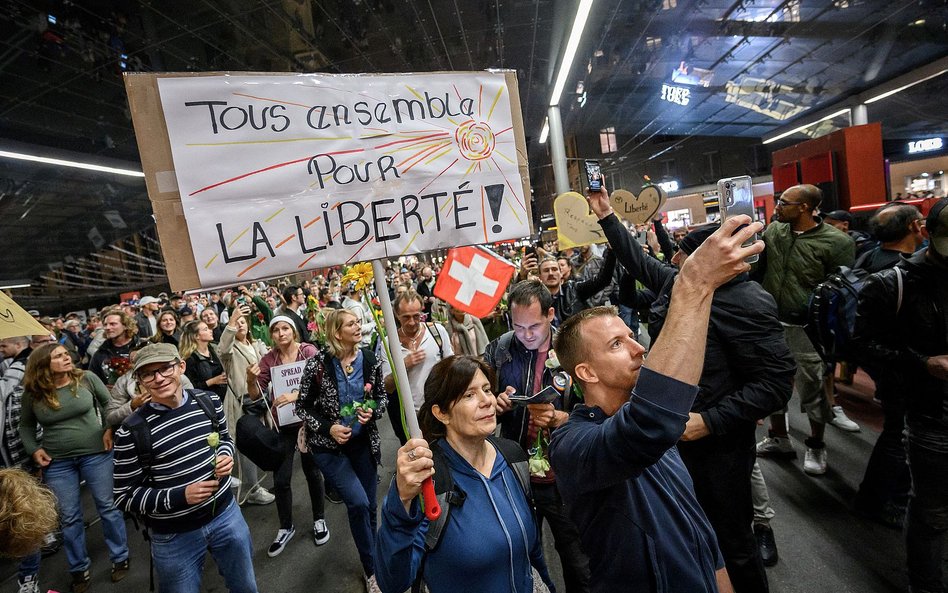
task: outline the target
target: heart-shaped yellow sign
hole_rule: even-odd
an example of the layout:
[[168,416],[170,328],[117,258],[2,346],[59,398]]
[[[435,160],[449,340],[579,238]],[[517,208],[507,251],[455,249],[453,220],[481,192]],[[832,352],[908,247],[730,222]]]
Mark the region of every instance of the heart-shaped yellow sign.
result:
[[597,243],[605,243],[606,239],[595,214],[590,211],[588,203],[584,196],[576,192],[567,192],[557,196],[554,202],[554,212],[557,228],[559,249],[567,249]]
[[615,190],[610,197],[610,203],[617,214],[622,218],[635,224],[646,224],[653,220],[664,204],[667,197],[665,193],[659,186],[650,185],[643,188],[637,196],[624,189]]

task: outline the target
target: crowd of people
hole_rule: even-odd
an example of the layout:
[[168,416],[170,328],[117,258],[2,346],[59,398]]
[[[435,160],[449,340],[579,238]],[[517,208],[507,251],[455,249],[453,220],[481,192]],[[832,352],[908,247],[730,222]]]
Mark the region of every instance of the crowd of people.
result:
[[[146,295],[87,316],[37,317],[50,333],[0,340],[1,465],[40,477],[58,506],[58,526],[38,521],[40,534],[61,530],[74,593],[88,591],[94,564],[86,550],[80,484],[91,493],[107,543],[113,583],[130,571],[125,514],[144,520],[160,592],[198,593],[208,550],[231,592],[256,593],[251,535],[240,506],[274,504],[277,514],[268,556],[279,556],[298,531],[293,506],[293,470],[299,455],[312,511],[312,527],[299,530],[318,547],[331,541],[324,500],[344,503],[367,592],[400,593],[422,583],[431,591],[555,591],[548,563],[558,560],[567,593],[620,591],[768,592],[766,568],[778,562],[769,498],[757,458],[796,458],[799,445],[789,436],[786,414],[793,394],[809,421],[802,470],[822,476],[834,459],[823,438],[828,424],[853,432],[860,429],[834,401],[836,372],[806,331],[809,295],[841,267],[864,274],[845,374],[860,366],[873,378],[885,421],[853,505],[855,512],[904,531],[910,584],[914,592],[942,592],[942,561],[948,491],[939,477],[948,460],[948,201],[939,200],[925,217],[915,206],[895,201],[875,213],[866,232],[851,229],[847,211],[820,213],[821,190],[804,184],[782,192],[769,226],[744,218],[669,231],[660,220],[632,229],[612,212],[606,188],[586,195],[609,244],[559,251],[551,243],[504,250],[520,267],[494,312],[481,320],[434,297],[438,261],[388,262],[387,278],[400,348],[386,350],[377,296],[337,268],[294,282],[288,278],[212,292]],[[38,592],[41,555],[34,540],[3,551],[19,558],[19,593]],[[423,438],[410,434],[397,390],[396,356],[404,364]],[[429,520],[419,502],[422,483],[433,476],[442,517]],[[385,451],[379,425],[386,415],[401,447]],[[0,534],[23,529],[0,503]],[[549,525],[557,558],[543,558],[542,523]],[[381,460],[394,456],[396,472],[391,484],[378,472]],[[769,435],[756,443],[757,425],[766,420]],[[387,491],[377,509],[379,483]]]

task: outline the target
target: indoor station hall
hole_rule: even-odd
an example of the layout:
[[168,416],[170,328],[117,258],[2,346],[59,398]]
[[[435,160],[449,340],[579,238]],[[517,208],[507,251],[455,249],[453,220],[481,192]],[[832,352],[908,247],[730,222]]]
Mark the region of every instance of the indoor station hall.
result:
[[0,17],[0,593],[259,593],[311,591],[333,593],[945,593],[948,524],[948,287],[948,10],[926,0],[6,0]]

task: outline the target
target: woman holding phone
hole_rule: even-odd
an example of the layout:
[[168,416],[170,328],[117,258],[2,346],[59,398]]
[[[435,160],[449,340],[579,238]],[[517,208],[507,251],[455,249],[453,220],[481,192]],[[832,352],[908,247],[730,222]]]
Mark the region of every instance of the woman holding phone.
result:
[[[250,307],[238,302],[236,307],[231,311],[229,319],[221,334],[218,352],[226,373],[230,394],[223,401],[229,433],[233,435],[237,435],[236,426],[237,422],[243,415],[243,395],[249,393],[248,380],[255,381],[259,368],[260,361],[267,352],[266,346],[251,335],[249,321]],[[241,453],[235,459],[235,470],[234,474],[239,481],[238,500],[240,504],[267,505],[275,500],[275,496],[258,484],[258,474],[256,465]]]

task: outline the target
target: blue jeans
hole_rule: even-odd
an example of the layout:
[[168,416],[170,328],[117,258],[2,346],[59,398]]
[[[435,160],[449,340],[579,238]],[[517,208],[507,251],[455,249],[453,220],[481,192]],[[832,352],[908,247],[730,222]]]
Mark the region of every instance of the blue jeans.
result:
[[253,554],[250,531],[235,502],[231,501],[228,507],[205,526],[191,531],[179,533],[151,533],[151,551],[159,586],[159,593],[199,593],[201,589],[201,580],[206,552],[209,550],[230,593],[258,593],[252,561]]
[[102,524],[111,562],[117,563],[128,559],[128,550],[125,523],[122,513],[113,506],[113,460],[111,451],[93,454],[53,460],[44,470],[44,480],[55,495],[59,503],[66,556],[70,572],[82,572],[89,568],[91,563],[85,544],[85,534],[80,493],[80,480],[85,480],[93,499]]
[[350,528],[365,574],[369,576],[374,575],[374,558],[373,554],[375,534],[377,530],[377,510],[376,499],[377,477],[377,466],[372,452],[370,440],[367,432],[352,439],[342,446],[339,453],[323,452],[314,452],[313,456],[327,482],[336,489],[347,507]]

